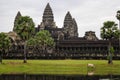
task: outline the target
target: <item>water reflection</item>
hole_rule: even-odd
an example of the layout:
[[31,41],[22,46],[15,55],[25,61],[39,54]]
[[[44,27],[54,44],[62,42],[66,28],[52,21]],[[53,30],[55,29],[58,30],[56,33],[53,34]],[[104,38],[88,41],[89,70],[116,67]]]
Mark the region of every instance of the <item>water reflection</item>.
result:
[[90,75],[94,75],[94,72],[89,72],[87,73],[90,77]]
[[1,75],[0,76],[0,80],[120,80],[120,75],[106,75],[102,76],[98,75],[91,76],[85,75],[47,75],[33,74],[35,75],[31,74],[26,74],[28,75],[24,74],[3,74]]

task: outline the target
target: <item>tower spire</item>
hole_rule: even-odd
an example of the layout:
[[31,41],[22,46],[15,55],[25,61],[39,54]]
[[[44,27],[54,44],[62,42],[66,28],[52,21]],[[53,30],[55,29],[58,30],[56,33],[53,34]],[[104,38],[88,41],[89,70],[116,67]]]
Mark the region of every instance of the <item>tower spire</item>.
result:
[[19,10],[15,18],[16,20],[17,18],[22,16],[20,12]]
[[19,10],[15,18],[14,23],[13,31],[15,31],[17,23],[17,20],[22,16],[20,12]]
[[69,11],[68,11],[65,17],[64,21],[64,25],[63,30],[64,28],[64,33],[67,35],[69,35],[68,38],[77,37],[78,36],[77,25],[77,24],[74,18],[72,18],[72,17]]
[[49,21],[47,22],[53,22],[54,20],[53,13],[49,3],[48,3],[45,8],[43,15],[43,22]]
[[71,13],[68,11],[65,17],[65,19],[72,19]]
[[56,25],[55,25],[53,13],[49,3],[48,3],[45,8],[44,11],[41,24],[40,23],[39,29],[52,28],[56,28]]
[[75,19],[73,17],[73,21],[74,33],[75,37],[78,37],[78,27]]
[[72,17],[69,11],[68,11],[65,17],[64,22],[64,26],[65,28],[68,24],[72,23]]
[[45,10],[47,9],[50,10],[51,8],[49,3],[47,3]]

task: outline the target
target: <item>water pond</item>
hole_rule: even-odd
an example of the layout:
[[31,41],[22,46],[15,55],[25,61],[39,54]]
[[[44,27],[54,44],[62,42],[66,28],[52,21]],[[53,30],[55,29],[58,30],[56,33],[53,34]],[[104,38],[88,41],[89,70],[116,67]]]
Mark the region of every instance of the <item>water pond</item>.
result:
[[120,80],[120,75],[94,75],[90,76],[86,75],[48,75],[34,74],[1,74],[0,76],[0,80]]

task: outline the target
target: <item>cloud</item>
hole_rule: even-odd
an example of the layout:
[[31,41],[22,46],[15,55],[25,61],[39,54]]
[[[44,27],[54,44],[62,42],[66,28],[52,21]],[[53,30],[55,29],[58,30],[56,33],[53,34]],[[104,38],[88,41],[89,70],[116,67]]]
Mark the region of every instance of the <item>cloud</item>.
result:
[[68,10],[69,11],[70,11],[72,15],[76,20],[78,25],[79,30],[79,34],[80,36],[84,36],[85,32],[90,30],[95,31],[97,36],[100,37],[100,27],[101,27],[103,22],[107,20],[112,20],[117,22],[117,19],[115,17],[117,10],[120,10],[120,4],[119,6],[120,0],[68,0],[70,1],[66,0],[9,0],[11,1],[5,0],[1,0],[0,5],[0,24],[0,32],[8,32],[12,30],[13,26],[14,19],[17,13],[17,11],[21,11],[22,15],[27,15],[33,18],[34,22],[35,22],[36,26],[42,21],[42,15],[45,7],[48,2],[49,2],[52,8],[54,15],[54,19],[58,27],[62,27],[63,25],[64,18]]

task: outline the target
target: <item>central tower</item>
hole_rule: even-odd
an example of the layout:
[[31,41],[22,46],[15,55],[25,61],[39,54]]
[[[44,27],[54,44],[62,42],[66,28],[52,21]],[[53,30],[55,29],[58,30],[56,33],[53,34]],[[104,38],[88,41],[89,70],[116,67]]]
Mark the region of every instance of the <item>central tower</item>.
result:
[[54,18],[52,10],[49,4],[49,2],[45,8],[43,15],[43,20],[41,21],[45,22],[48,21],[50,25],[53,21],[54,23]]
[[56,25],[54,21],[54,18],[52,10],[49,4],[50,3],[48,3],[45,8],[44,11],[41,24],[39,26],[40,29],[45,29],[56,28]]

